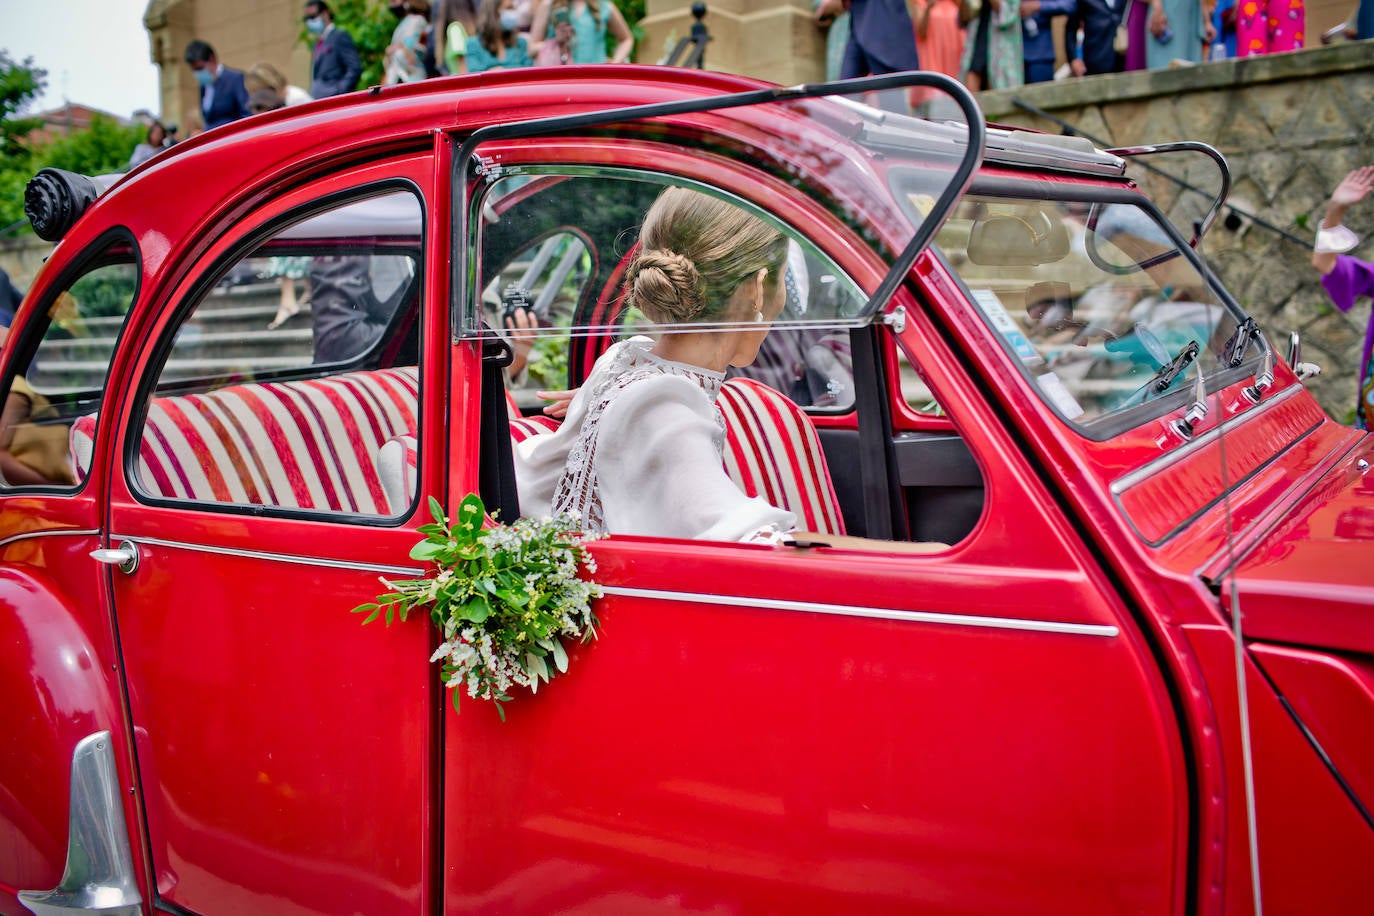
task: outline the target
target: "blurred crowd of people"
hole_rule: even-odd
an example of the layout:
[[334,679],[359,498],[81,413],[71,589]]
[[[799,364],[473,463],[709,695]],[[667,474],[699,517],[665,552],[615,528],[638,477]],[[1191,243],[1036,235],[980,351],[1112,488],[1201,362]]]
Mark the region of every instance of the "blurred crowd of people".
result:
[[[388,9],[397,22],[383,57],[383,84],[392,85],[446,75],[478,72],[498,68],[629,61],[635,43],[630,27],[614,0],[434,0],[389,0]],[[305,30],[313,39],[310,89],[295,86],[271,63],[259,62],[244,72],[222,64],[210,43],[195,39],[185,48],[184,59],[199,85],[199,110],[184,119],[180,136],[176,125],[148,118],[146,140],[135,149],[128,166],[136,166],[177,141],[243,117],[357,90],[364,64],[352,34],[335,23],[328,0],[306,0],[302,11]]]
[[[945,73],[975,90],[1008,88],[1060,78],[1176,66],[1301,49],[1305,41],[1305,0],[814,0],[816,24],[827,31],[827,79],[841,79],[913,68]],[[1349,38],[1374,38],[1374,0],[1363,0],[1346,31]],[[1063,57],[1055,46],[1055,19],[1063,19]]]
[[[1305,37],[1305,0],[813,0],[817,26],[827,31],[826,78],[831,80],[917,69],[945,73],[975,90],[998,89],[1087,75],[1158,68],[1303,48]],[[388,0],[388,10],[397,21],[383,60],[384,85],[500,68],[629,61],[635,45],[630,26],[614,0]],[[273,64],[261,62],[243,72],[221,64],[210,44],[196,39],[186,47],[184,58],[199,84],[200,109],[183,120],[183,137],[253,114],[356,90],[364,65],[352,36],[335,22],[327,0],[305,0],[302,11],[305,30],[313,39],[310,90],[292,85]],[[178,127],[149,119],[147,139],[137,147],[128,165],[135,166],[178,140]],[[1374,0],[1361,0],[1347,27],[1347,38],[1374,38]],[[907,102],[922,114],[931,90],[911,90]]]

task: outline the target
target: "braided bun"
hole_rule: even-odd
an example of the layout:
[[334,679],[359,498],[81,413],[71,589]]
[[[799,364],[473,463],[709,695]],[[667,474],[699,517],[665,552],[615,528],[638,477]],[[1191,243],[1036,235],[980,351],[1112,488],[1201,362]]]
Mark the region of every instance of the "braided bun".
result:
[[706,308],[703,280],[693,261],[686,256],[662,249],[651,249],[640,253],[628,271],[627,278],[631,297],[637,308],[654,323],[673,323],[688,322],[700,317]]

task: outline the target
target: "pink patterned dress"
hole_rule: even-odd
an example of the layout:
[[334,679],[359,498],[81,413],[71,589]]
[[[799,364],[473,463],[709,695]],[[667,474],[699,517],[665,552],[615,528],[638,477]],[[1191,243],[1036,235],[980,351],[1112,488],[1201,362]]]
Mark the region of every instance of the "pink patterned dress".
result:
[[1239,0],[1236,15],[1236,56],[1241,57],[1297,50],[1305,45],[1305,0]]

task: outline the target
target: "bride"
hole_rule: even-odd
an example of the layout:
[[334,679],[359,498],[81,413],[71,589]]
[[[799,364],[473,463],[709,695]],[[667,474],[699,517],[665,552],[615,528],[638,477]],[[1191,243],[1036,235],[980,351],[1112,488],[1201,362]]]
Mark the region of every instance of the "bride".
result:
[[637,336],[614,345],[598,360],[584,385],[575,393],[560,429],[516,444],[515,466],[524,515],[567,514],[590,533],[778,543],[795,527],[794,514],[744,494],[721,467],[724,425],[714,403],[728,368],[750,366],[784,303],[787,242],[781,232],[732,204],[687,188],[670,187],[661,192],[645,218],[638,253],[627,272],[628,303],[654,324],[676,326],[656,339]]

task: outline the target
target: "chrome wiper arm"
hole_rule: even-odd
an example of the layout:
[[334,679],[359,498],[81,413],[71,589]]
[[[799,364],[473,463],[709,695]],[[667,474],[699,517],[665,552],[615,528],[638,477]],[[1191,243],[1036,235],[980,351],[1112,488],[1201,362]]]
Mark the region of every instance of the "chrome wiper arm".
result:
[[1161,366],[1156,374],[1147,385],[1147,390],[1157,394],[1166,391],[1183,371],[1195,361],[1200,351],[1200,344],[1194,339],[1188,343],[1168,364]]
[[1250,345],[1260,334],[1260,330],[1253,317],[1247,316],[1243,322],[1238,325],[1234,333],[1227,341],[1224,348],[1224,363],[1229,368],[1235,368],[1241,365],[1244,361]]

